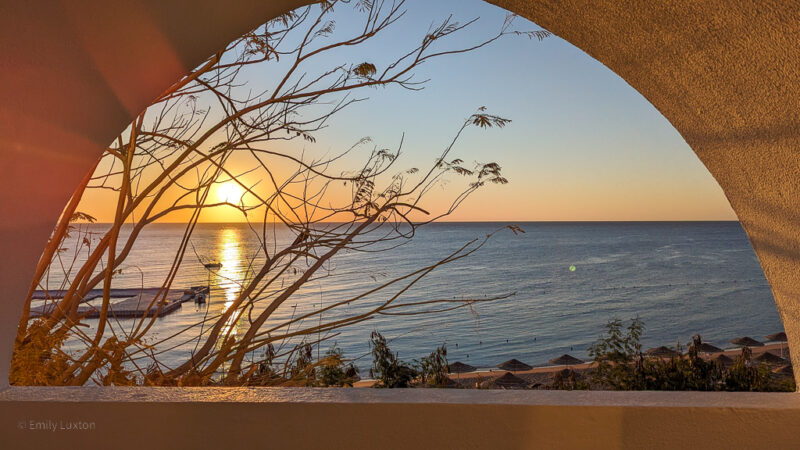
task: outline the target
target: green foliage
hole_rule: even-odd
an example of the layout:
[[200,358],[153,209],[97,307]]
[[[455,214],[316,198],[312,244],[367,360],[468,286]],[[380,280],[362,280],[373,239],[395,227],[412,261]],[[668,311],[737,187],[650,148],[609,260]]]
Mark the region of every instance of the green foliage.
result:
[[[16,343],[14,353],[12,357],[9,380],[11,385],[37,385],[41,386],[56,385],[63,385],[63,375],[72,363],[72,357],[60,349],[67,338],[67,334],[48,330],[43,319],[37,318],[29,324],[26,337],[22,341]],[[99,373],[94,381],[99,384],[107,386],[128,386],[140,384],[140,380],[129,370],[123,366],[126,344],[116,339],[116,337],[110,337],[93,353],[92,358],[102,365],[106,365],[106,369]]]
[[590,387],[589,383],[583,380],[579,374],[573,370],[569,369],[565,369],[555,373],[553,377],[553,382],[550,388],[554,390],[588,390]]
[[429,385],[437,387],[446,387],[450,380],[447,373],[448,362],[446,357],[447,353],[446,346],[444,343],[428,356],[422,358],[419,362],[419,366],[420,382],[425,385]]
[[699,357],[697,349],[702,343],[701,336],[693,336],[693,342],[689,345],[687,355],[679,352],[679,356],[667,359],[657,358],[643,359],[641,366],[638,370],[643,383],[641,389],[654,390],[685,390],[708,391],[719,390],[720,382],[724,369],[721,364],[711,361],[707,361]]
[[641,365],[642,361],[640,339],[644,329],[644,323],[638,317],[633,319],[627,329],[623,332],[623,322],[616,318],[609,321],[606,326],[606,334],[589,347],[589,355],[594,358],[596,366],[592,376],[594,382],[616,390],[624,390],[641,389],[635,368]]
[[247,384],[252,385],[266,386],[279,384],[282,381],[279,373],[276,369],[273,362],[275,357],[275,350],[273,344],[268,344],[264,354],[264,358],[254,366],[256,371],[249,377]]
[[284,362],[275,362],[276,356],[273,345],[269,344],[262,360],[253,364],[250,372],[244,375],[240,381],[243,384],[253,386],[284,386],[288,387],[307,386],[318,386],[317,369],[321,362],[313,362],[313,348],[311,344],[301,343],[293,348]]
[[124,367],[123,363],[125,356],[125,345],[117,340],[116,337],[111,337],[103,345],[103,353],[107,362],[108,369],[100,378],[101,384],[105,386],[134,386],[140,383],[134,373]]
[[44,319],[35,319],[28,326],[26,337],[23,341],[16,343],[11,362],[9,382],[13,385],[37,385],[41,386],[62,384],[59,376],[69,367],[69,356],[60,350],[65,340],[65,335],[51,332],[45,327]]
[[343,357],[342,350],[334,344],[334,347],[327,351],[325,357],[317,368],[317,379],[320,385],[325,386],[352,387],[353,383],[358,380],[358,369],[351,363],[345,364]]
[[685,354],[678,345],[678,355],[670,358],[646,358],[641,352],[640,338],[645,325],[637,318],[623,331],[623,322],[615,318],[607,323],[605,335],[601,336],[589,349],[589,353],[594,359],[595,366],[592,382],[607,389],[620,390],[664,390],[711,391],[795,391],[794,382],[787,380],[776,380],[766,364],[754,365],[751,358],[752,352],[746,346],[730,368],[726,368],[716,361],[707,361],[700,357],[698,350],[702,343],[702,338],[698,335],[694,336]]
[[288,376],[289,380],[304,382],[305,385],[312,386],[315,380],[315,371],[312,365],[313,361],[312,357],[313,353],[313,347],[309,344],[301,344],[296,348],[295,357],[292,364],[289,365],[288,370]]
[[369,375],[377,381],[374,387],[379,388],[403,388],[410,387],[413,380],[418,374],[417,370],[412,366],[398,359],[397,355],[391,352],[384,337],[375,330],[371,335],[371,343],[373,359],[373,364]]
[[783,390],[781,383],[773,382],[770,369],[765,363],[755,366],[751,362],[752,353],[751,349],[743,346],[741,354],[735,360],[733,365],[723,374],[722,381],[722,389],[728,391],[768,391]]

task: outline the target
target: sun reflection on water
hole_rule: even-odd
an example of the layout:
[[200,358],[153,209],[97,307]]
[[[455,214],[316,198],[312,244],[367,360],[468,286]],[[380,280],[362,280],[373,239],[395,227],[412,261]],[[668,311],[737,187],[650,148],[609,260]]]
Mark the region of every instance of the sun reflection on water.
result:
[[[220,312],[227,311],[232,305],[241,291],[243,279],[242,272],[242,253],[240,231],[234,228],[227,228],[218,233],[218,259],[221,264],[220,268],[217,272],[217,285],[219,290],[221,290],[225,298],[224,305]],[[236,315],[232,315],[225,323],[221,336],[225,336],[230,330],[233,337],[237,335],[238,327],[235,328]]]

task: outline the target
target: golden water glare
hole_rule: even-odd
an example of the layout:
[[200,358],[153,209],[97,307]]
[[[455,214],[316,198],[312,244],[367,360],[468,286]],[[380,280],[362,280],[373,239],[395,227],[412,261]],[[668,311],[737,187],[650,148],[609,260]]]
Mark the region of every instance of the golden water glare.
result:
[[[225,297],[225,302],[223,308],[220,312],[224,312],[231,307],[241,291],[241,262],[242,258],[241,251],[241,239],[239,231],[234,228],[227,228],[218,233],[218,260],[221,264],[221,267],[217,273],[217,283],[219,288],[223,293]],[[234,329],[237,316],[233,315],[226,321],[221,335],[225,336],[228,332],[232,330],[232,336],[236,336],[238,329]]]

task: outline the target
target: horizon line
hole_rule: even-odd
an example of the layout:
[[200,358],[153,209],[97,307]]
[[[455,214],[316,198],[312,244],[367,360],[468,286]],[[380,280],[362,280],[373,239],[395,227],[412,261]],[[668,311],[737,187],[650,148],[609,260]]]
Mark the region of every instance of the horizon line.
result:
[[[731,222],[740,223],[740,220],[730,219],[677,219],[655,220],[512,220],[507,220],[500,219],[496,220],[475,220],[437,221],[427,224],[461,224],[490,223],[550,223],[554,224],[563,223],[563,224],[572,223],[726,223]],[[216,225],[248,224],[248,222],[234,221],[236,222],[197,222],[197,225],[209,224]],[[107,225],[114,224],[111,222],[84,222],[82,221],[73,223],[84,224]],[[187,225],[190,222],[154,222],[153,224]],[[317,222],[320,224],[328,223],[335,224],[348,223],[332,221],[330,222]],[[269,222],[270,225],[275,224],[282,224],[282,222]],[[249,224],[253,225],[259,225],[263,222]],[[133,223],[126,222],[125,225],[129,225]]]

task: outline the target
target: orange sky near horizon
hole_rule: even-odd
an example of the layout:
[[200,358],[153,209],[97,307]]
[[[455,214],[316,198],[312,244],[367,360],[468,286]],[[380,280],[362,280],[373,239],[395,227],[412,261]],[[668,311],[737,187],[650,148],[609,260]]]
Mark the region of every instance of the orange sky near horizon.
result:
[[[718,185],[712,179],[705,185],[706,191],[698,193],[695,184],[682,183],[678,179],[667,189],[648,185],[646,178],[623,180],[616,184],[603,183],[602,179],[583,177],[577,169],[558,179],[521,180],[517,182],[511,174],[509,185],[488,185],[473,194],[451,215],[440,220],[447,222],[523,222],[556,221],[572,222],[587,221],[709,221],[737,220]],[[112,223],[116,199],[114,193],[104,190],[96,190],[86,193],[79,209],[95,216],[100,223]],[[246,222],[245,217],[237,210],[228,205],[204,210],[199,221],[207,223],[227,223]],[[213,187],[209,195],[209,202],[229,202],[238,204],[244,193],[243,188],[228,180]],[[454,191],[448,183],[438,190],[434,190],[421,204],[432,212],[444,210],[450,203]],[[189,212],[176,212],[159,221],[163,223],[186,223],[189,218]],[[258,222],[262,220],[261,212],[257,211],[249,215],[251,221]],[[342,193],[336,193],[337,200],[347,200]],[[251,203],[253,198],[244,194],[245,203]]]

